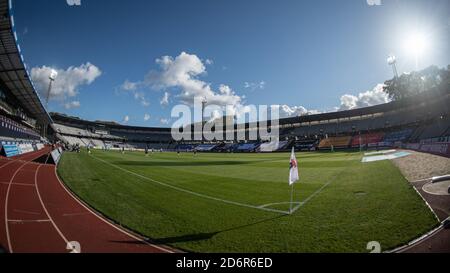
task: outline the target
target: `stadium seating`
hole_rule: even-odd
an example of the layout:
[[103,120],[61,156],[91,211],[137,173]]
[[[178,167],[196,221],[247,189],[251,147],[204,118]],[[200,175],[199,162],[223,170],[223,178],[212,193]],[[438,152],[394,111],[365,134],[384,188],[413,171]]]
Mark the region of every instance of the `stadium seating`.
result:
[[18,139],[26,139],[39,140],[40,138],[39,134],[31,129],[5,116],[1,115],[0,116],[0,136]]
[[347,148],[349,145],[352,138],[350,137],[352,136],[344,136],[342,137],[331,137],[323,139],[319,144],[319,149],[329,149],[333,147],[336,148]]
[[358,147],[361,145],[365,145],[376,144],[382,141],[384,136],[384,134],[383,132],[379,132],[377,133],[371,133],[367,134],[357,135],[353,137],[351,143],[351,147]]
[[196,145],[188,144],[180,144],[178,145],[177,145],[175,149],[178,151],[189,152],[194,150],[195,146]]
[[216,144],[201,144],[197,146],[194,148],[198,151],[211,151],[218,145]]
[[289,143],[288,141],[271,141],[273,142],[263,143],[261,144],[257,150],[261,152],[272,152],[284,149]]
[[407,140],[411,135],[413,133],[413,129],[409,128],[407,129],[401,130],[387,133],[384,138],[383,141],[386,142],[398,142]]
[[[400,143],[426,141],[436,142],[450,136],[449,115],[450,94],[445,94],[438,97],[429,96],[426,101],[421,97],[413,98],[409,101],[395,102],[366,108],[290,118],[280,120],[280,134],[279,139],[284,141],[259,144],[255,142],[239,143],[229,143],[193,144],[186,140],[186,142],[178,143],[172,139],[170,128],[147,128],[121,125],[113,122],[97,122],[85,121],[78,118],[59,114],[52,115],[57,133],[68,142],[99,147],[111,143],[115,145],[124,145],[139,149],[151,148],[156,149],[173,150],[177,149],[190,151],[195,148],[199,151],[215,151],[219,152],[230,151],[245,152],[262,151],[275,151],[281,149],[287,143],[293,143],[296,149],[300,150],[329,149],[333,147],[338,148],[357,147],[361,144],[367,148],[378,147],[391,147]],[[330,136],[327,140],[326,135]]]
[[235,148],[235,151],[240,152],[251,152],[255,151],[256,147],[257,149],[259,145],[259,143],[240,143],[242,144],[238,144]]
[[234,150],[237,145],[238,144],[230,143],[224,143],[216,146],[213,150],[217,152],[229,152],[234,151]]

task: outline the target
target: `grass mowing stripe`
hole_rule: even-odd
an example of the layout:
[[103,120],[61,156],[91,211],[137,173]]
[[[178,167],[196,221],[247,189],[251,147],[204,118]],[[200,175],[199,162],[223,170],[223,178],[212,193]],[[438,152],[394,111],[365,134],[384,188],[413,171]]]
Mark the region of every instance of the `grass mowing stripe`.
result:
[[[137,232],[159,243],[194,252],[366,252],[367,242],[375,240],[380,242],[384,251],[405,243],[431,229],[436,224],[433,216],[395,166],[390,161],[367,164],[359,163],[360,153],[345,152],[327,153],[298,153],[301,180],[296,201],[303,201],[323,186],[330,179],[334,180],[304,206],[291,215],[226,204],[215,200],[202,198],[153,183],[99,161],[82,152],[81,154],[64,153],[58,172],[65,183],[84,200],[109,217]],[[200,154],[196,157],[183,155],[178,157],[175,153],[156,153],[146,158],[143,153],[121,153],[98,151],[92,151],[95,156],[146,177],[200,193],[246,204],[259,205],[289,200],[288,185],[273,183],[262,183],[258,179],[265,176],[276,181],[284,182],[287,171],[288,153],[272,154]],[[286,211],[289,205],[283,204],[269,207]],[[332,161],[344,161],[340,164],[330,163]],[[207,169],[211,169],[212,174],[208,175]],[[122,161],[130,164],[120,165]],[[261,172],[258,176],[256,168]]]
[[[280,200],[289,200],[288,195],[280,199],[280,196],[287,192],[290,192],[290,189],[285,181],[279,181],[279,183],[270,183],[273,185],[261,185],[258,179],[251,174],[247,174],[248,168],[240,169],[230,170],[231,167],[223,167],[223,169],[218,171],[212,171],[213,174],[196,173],[193,169],[198,169],[198,167],[192,168],[175,168],[171,167],[157,168],[141,168],[142,163],[136,162],[139,168],[135,167],[130,170],[131,164],[126,164],[123,168],[139,174],[159,181],[167,184],[176,185],[184,189],[211,196],[228,196],[232,198],[221,198],[240,203],[250,204],[254,206],[271,203],[280,203]],[[319,175],[310,176],[314,172],[306,172],[302,177],[302,187],[305,197],[311,194],[319,188],[335,174],[340,169],[328,168],[334,170],[330,172],[322,170]],[[104,153],[99,153],[107,161],[119,166],[122,161],[118,161],[110,156],[104,156]],[[287,167],[283,166],[281,177],[286,176],[287,182]],[[264,175],[268,176],[267,171],[271,172],[272,170],[260,170],[260,175]],[[168,171],[163,172],[164,179],[157,173],[163,169]],[[246,178],[240,177],[236,174],[246,172]],[[247,187],[246,192],[241,191],[244,183]],[[222,177],[225,173],[230,173],[234,176],[232,176]],[[141,156],[141,160],[147,161],[148,159]],[[251,197],[252,202],[244,202],[248,201],[248,197]]]
[[94,156],[90,156],[97,160],[123,171],[141,178],[158,184],[162,186],[170,188],[179,191],[190,194],[200,197],[217,201],[233,205],[261,210],[279,213],[285,214],[289,214],[289,212],[275,209],[270,209],[270,208],[251,205],[223,199],[199,193],[185,189],[175,186],[158,181],[144,176],[128,170]]

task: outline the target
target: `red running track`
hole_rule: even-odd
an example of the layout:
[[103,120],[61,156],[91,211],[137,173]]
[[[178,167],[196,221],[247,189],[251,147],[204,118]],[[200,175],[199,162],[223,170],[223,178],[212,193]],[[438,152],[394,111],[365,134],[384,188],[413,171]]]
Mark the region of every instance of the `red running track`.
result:
[[56,166],[39,164],[32,161],[50,152],[50,148],[48,147],[40,151],[23,155],[10,159],[0,158],[0,248],[11,253],[67,253],[71,252],[102,253],[160,253],[174,252],[168,247],[151,244],[140,238],[111,223],[80,202],[61,182],[56,173]]

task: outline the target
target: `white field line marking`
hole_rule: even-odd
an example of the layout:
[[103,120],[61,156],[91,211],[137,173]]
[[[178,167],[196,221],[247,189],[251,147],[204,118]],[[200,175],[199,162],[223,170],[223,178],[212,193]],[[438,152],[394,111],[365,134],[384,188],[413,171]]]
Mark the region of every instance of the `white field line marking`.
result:
[[36,169],[35,173],[35,177],[34,180],[36,188],[36,191],[40,202],[43,209],[55,229],[60,236],[64,241],[66,244],[66,246],[70,243],[58,227],[52,218],[47,209],[41,197],[37,180],[38,173],[42,165],[41,165]]
[[[259,206],[259,208],[263,208],[272,206],[277,205],[290,204],[291,202],[281,202],[277,203],[272,203],[266,204]],[[302,203],[303,202],[292,202],[293,203],[291,204],[296,204],[298,205]]]
[[[331,179],[320,188],[312,194],[299,205],[292,210],[292,214],[293,213],[301,207],[302,207],[305,205],[312,199],[321,192],[329,185],[336,180],[332,178],[329,178]],[[350,165],[336,175],[335,177],[337,177],[343,173],[345,171],[350,168],[351,165]],[[350,161],[350,159],[346,160],[349,161]]]
[[61,187],[79,204],[86,209],[86,210],[99,219],[103,222],[107,224],[120,232],[128,236],[133,239],[144,243],[150,246],[165,252],[170,253],[174,253],[174,251],[152,244],[143,239],[136,236],[113,224],[99,215],[94,211],[90,208],[81,202],[73,193],[69,191],[59,178],[59,177],[56,172],[56,166],[54,169],[55,175]]
[[305,202],[301,202],[301,203],[294,207],[291,212],[290,214],[292,214],[298,210],[299,208],[303,206]]
[[244,207],[261,210],[279,213],[284,214],[289,214],[289,212],[275,209],[265,208],[258,206],[237,202],[223,199],[203,194],[192,191],[162,182],[153,179],[128,170],[106,161],[91,155],[95,159],[125,172],[136,176],[142,179],[150,181],[158,184],[162,186],[186,193],[200,197],[233,205]]
[[335,180],[333,179],[332,179],[329,181],[320,188],[313,193],[306,199],[301,203],[299,207],[306,205],[306,203],[307,203],[313,198],[317,195],[330,184]]
[[8,246],[9,252],[12,253],[13,253],[12,245],[11,243],[9,231],[8,216],[8,204],[10,191],[12,183],[15,177],[18,173],[27,163],[28,162],[25,162],[15,171],[9,182],[6,194],[5,201],[5,215],[5,228]]

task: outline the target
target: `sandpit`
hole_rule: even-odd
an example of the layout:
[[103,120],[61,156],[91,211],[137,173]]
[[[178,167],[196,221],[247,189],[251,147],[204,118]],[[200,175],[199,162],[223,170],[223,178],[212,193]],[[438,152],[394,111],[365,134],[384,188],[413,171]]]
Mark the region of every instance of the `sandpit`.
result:
[[450,174],[450,158],[424,153],[413,151],[407,151],[411,153],[409,156],[395,159],[391,160],[400,170],[405,177],[407,179],[411,182],[430,178],[435,176],[439,176],[443,175]]

